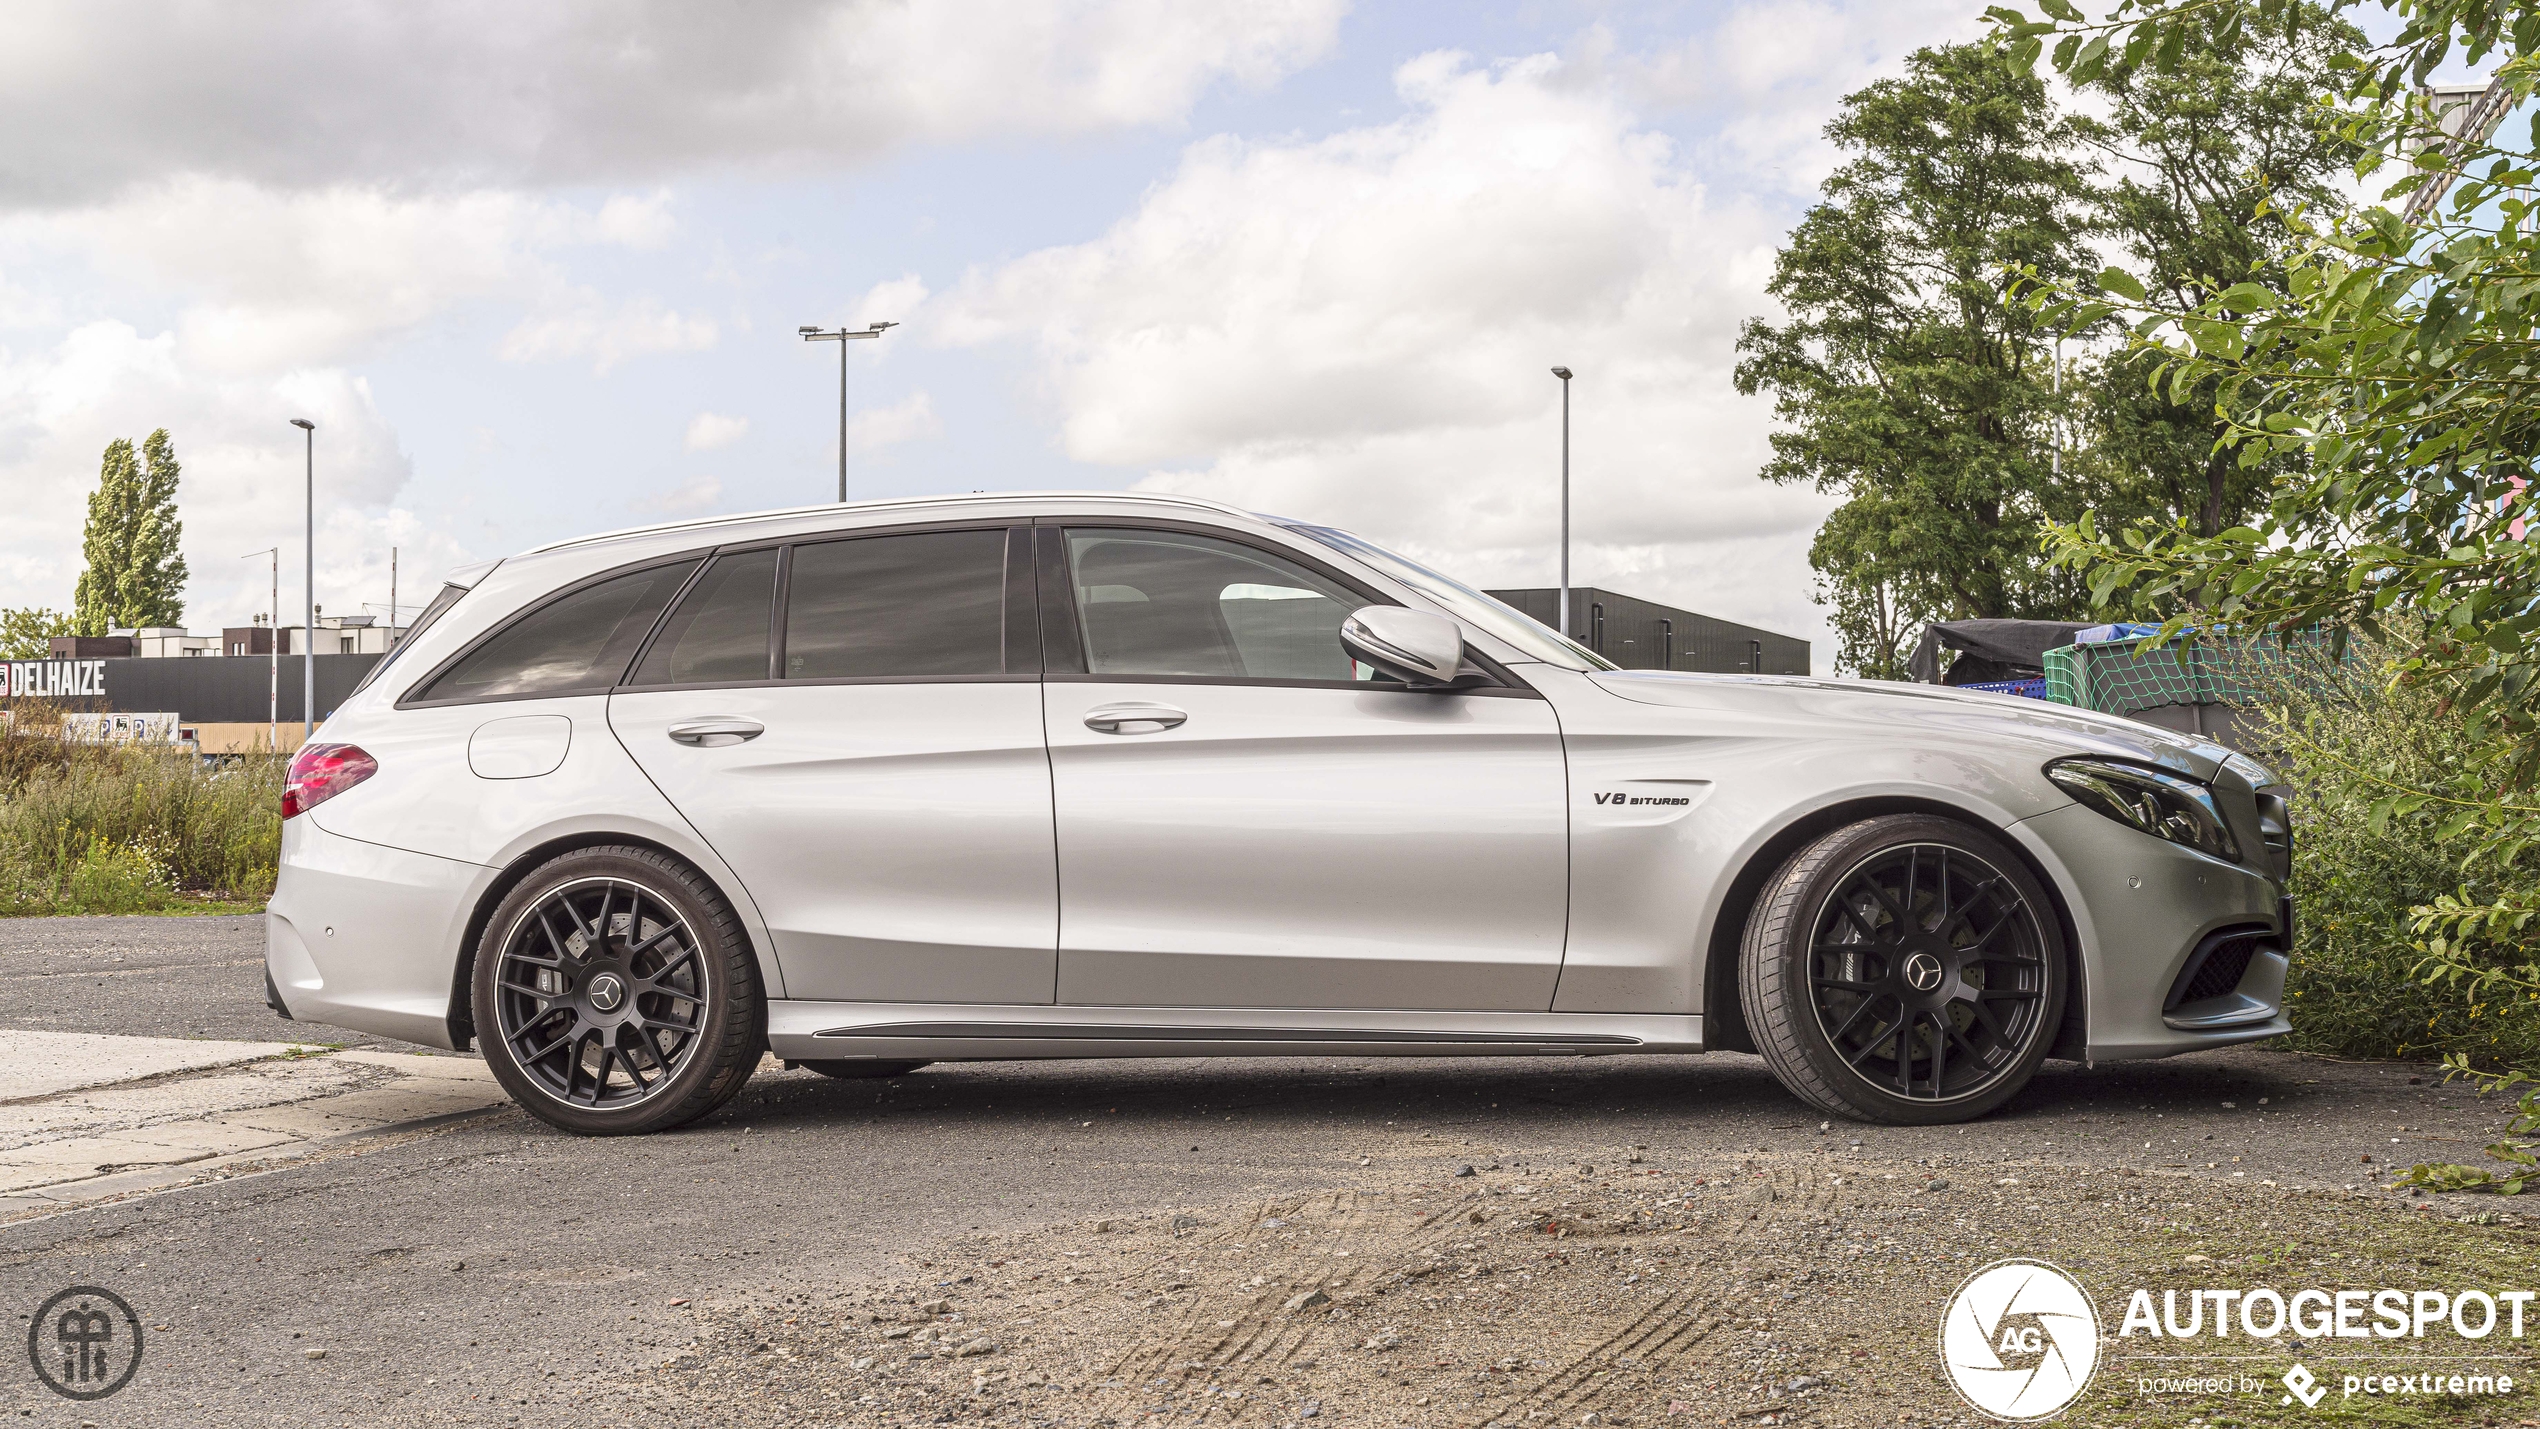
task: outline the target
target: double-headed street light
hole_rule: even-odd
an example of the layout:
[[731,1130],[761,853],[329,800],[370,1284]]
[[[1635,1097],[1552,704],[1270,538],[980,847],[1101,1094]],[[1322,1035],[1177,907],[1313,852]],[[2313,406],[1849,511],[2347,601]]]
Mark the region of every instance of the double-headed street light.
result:
[[800,326],[797,331],[805,342],[836,341],[841,342],[840,389],[838,447],[838,502],[847,501],[847,431],[848,417],[846,341],[876,338],[899,323],[884,321],[870,324],[866,330],[826,330],[810,325]]
[[1555,366],[1549,370],[1562,382],[1561,500],[1560,573],[1558,603],[1558,630],[1566,637],[1570,630],[1569,613],[1571,524],[1570,515],[1570,384],[1574,373],[1567,366]]

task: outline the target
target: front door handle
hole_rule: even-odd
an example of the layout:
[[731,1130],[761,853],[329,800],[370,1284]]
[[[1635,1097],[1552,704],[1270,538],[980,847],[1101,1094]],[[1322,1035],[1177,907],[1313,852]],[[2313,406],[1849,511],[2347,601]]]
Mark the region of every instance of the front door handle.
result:
[[1160,704],[1131,702],[1097,707],[1085,715],[1084,722],[1088,728],[1106,734],[1133,735],[1157,732],[1182,725],[1188,718],[1186,711]]
[[685,721],[670,726],[667,732],[670,739],[681,744],[699,747],[723,747],[737,744],[757,737],[764,732],[764,726],[752,720],[728,717],[709,717]]

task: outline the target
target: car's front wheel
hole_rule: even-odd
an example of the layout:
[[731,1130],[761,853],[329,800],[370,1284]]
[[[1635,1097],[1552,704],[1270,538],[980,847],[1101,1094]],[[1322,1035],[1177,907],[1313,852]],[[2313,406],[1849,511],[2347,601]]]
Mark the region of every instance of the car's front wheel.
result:
[[1785,1088],[1821,1109],[1853,1119],[1894,1124],[1933,1124],[1971,1119],[2001,1106],[2029,1081],[2053,1040],[2066,997],[2068,960],[2060,928],[2043,888],[1999,838],[1955,820],[1925,815],[1890,815],[1855,823],[1821,837],[1789,860],[1764,888],[1747,924],[1740,966],[1741,1007],[1757,1046]]
[[522,1107],[560,1129],[591,1135],[635,1134],[672,1128],[706,1114],[735,1094],[752,1073],[762,1049],[758,973],[737,917],[720,893],[693,869],[655,850],[605,846],[565,853],[538,868],[514,888],[487,923],[473,970],[473,1005],[489,1068]]

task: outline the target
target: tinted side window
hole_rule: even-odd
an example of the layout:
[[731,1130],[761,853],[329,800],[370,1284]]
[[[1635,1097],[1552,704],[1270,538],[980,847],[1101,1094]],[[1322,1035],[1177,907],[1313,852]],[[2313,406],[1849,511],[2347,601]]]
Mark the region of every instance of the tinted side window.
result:
[[717,558],[680,603],[646,655],[632,683],[640,685],[733,683],[769,679],[771,625],[777,555],[773,549]]
[[859,537],[794,548],[786,613],[785,676],[799,679],[980,676],[1004,673],[1005,529]]
[[1087,669],[1094,674],[1158,674],[1335,681],[1367,678],[1338,643],[1338,626],[1363,600],[1345,588],[1279,557],[1236,543],[1180,533],[1133,530],[1069,530],[1068,543],[1080,624],[1087,648]]
[[470,699],[607,689],[619,679],[647,632],[698,562],[688,561],[614,578],[573,593],[530,612],[475,649],[416,697],[435,700]]

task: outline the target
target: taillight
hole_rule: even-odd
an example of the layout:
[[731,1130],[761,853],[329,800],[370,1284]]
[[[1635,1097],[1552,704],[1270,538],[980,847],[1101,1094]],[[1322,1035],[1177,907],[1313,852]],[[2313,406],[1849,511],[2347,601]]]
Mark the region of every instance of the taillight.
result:
[[314,743],[302,746],[290,762],[281,801],[281,816],[286,819],[300,814],[370,777],[377,769],[377,762],[361,748],[350,744]]

